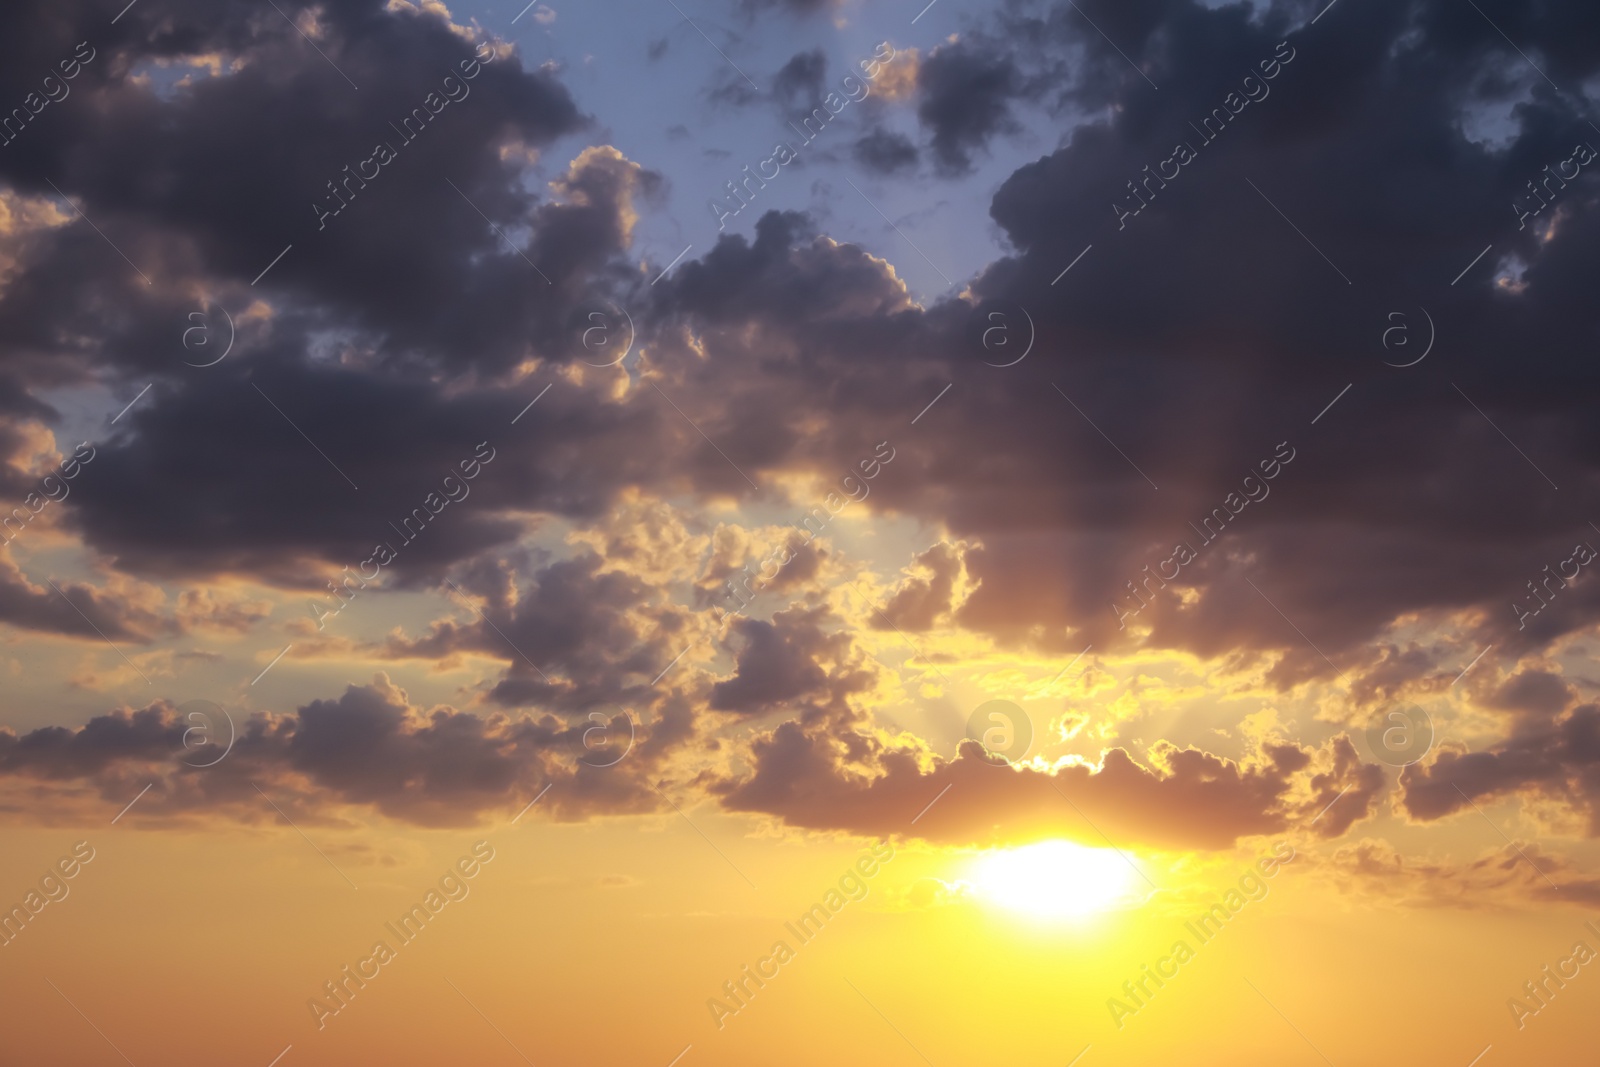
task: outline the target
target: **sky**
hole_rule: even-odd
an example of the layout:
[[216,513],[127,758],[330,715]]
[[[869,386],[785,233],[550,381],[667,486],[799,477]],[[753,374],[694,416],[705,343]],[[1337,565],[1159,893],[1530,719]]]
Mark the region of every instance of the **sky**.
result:
[[1590,1049],[1600,956],[1600,448],[1594,283],[1600,268],[1600,12],[1558,0],[933,0],[648,0],[474,4],[403,0],[65,0],[0,9],[0,1024],[0,1065],[257,1064],[907,1065],[1482,1065],[1573,1061]]

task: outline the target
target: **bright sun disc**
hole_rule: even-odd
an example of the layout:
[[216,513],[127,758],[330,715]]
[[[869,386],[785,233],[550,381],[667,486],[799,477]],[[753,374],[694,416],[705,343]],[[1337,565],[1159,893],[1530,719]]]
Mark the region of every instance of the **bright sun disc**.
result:
[[1042,917],[1082,917],[1134,899],[1136,876],[1122,856],[1110,850],[1092,848],[1065,841],[1053,840],[1027,846],[992,852],[977,860],[971,872],[973,888],[982,897],[1001,906]]

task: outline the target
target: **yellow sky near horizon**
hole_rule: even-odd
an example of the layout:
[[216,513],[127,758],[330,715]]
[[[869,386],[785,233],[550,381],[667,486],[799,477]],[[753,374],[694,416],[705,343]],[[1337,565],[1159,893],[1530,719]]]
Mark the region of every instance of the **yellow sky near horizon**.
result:
[[[665,1063],[688,1045],[683,1064],[812,1064],[825,1057],[944,1064],[992,1061],[1058,1066],[1091,1045],[1082,1063],[1133,1064],[1179,1055],[1196,1064],[1300,1063],[1370,1064],[1466,1061],[1490,1044],[1527,1063],[1580,1040],[1600,992],[1584,971],[1518,1032],[1504,1002],[1585,936],[1583,908],[1422,908],[1339,887],[1327,846],[1294,841],[1295,855],[1206,943],[1187,926],[1272,847],[1263,839],[1216,857],[1129,853],[1162,889],[1133,904],[1071,920],[1037,918],[974,895],[962,882],[978,852],[905,844],[808,943],[785,928],[819,900],[871,843],[842,836],[742,836],[740,819],[697,808],[680,817],[552,825],[534,810],[517,825],[433,832],[375,824],[358,834],[308,829],[314,847],[288,827],[158,833],[120,827],[5,830],[8,872],[46,869],[75,840],[90,840],[96,855],[14,943],[0,950],[0,996],[12,1017],[3,1062],[112,1063],[108,1038],[135,1063],[267,1062],[287,1045],[294,1063],[520,1062],[514,1045],[533,1062]],[[386,929],[481,839],[495,851],[454,901],[319,1030],[306,1002],[381,939],[400,944]],[[707,1004],[780,939],[796,954],[719,1029]],[[1120,1028],[1107,1005],[1181,939],[1195,952]]]

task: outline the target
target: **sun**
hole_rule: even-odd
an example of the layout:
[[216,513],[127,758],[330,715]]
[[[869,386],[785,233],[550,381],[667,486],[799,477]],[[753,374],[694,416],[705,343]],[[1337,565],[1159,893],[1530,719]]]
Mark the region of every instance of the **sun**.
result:
[[1092,848],[1061,840],[1051,840],[1031,845],[990,852],[976,860],[968,872],[973,890],[981,897],[1001,906],[1042,918],[1077,918],[1136,902],[1138,877],[1127,859],[1112,850]]

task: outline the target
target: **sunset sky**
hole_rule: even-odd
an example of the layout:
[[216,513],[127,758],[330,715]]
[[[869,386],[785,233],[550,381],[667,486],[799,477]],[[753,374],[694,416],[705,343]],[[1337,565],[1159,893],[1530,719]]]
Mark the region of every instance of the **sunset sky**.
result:
[[1592,1059],[1600,961],[1600,304],[1600,9],[1568,0],[513,0],[17,0],[0,13],[0,1067],[435,1065],[1034,1067],[1495,1067]]

